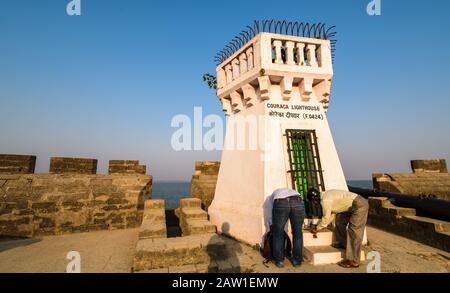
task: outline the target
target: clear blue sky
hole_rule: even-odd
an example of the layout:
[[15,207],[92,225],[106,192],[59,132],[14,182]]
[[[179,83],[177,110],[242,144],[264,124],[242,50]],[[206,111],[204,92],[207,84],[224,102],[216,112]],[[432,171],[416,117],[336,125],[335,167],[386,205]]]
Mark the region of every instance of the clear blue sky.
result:
[[450,161],[450,27],[450,1],[406,1],[382,0],[382,16],[370,17],[365,13],[369,0],[291,1],[230,1],[82,0],[82,17],[67,17],[65,6],[70,0],[0,0],[0,153],[34,154],[38,156],[37,171],[47,172],[49,156],[76,156],[99,158],[99,173],[106,172],[108,159],[140,159],[157,180],[190,180],[194,160],[219,160],[220,152],[173,152],[170,146],[170,138],[173,132],[170,122],[173,115],[182,113],[192,115],[194,106],[204,106],[204,114],[221,114],[215,93],[205,86],[201,79],[202,73],[214,71],[213,57],[229,39],[255,19],[269,18],[323,22],[337,26],[338,40],[334,71],[335,75],[328,117],[347,179],[369,179],[374,171],[409,171],[409,159],[444,158]]

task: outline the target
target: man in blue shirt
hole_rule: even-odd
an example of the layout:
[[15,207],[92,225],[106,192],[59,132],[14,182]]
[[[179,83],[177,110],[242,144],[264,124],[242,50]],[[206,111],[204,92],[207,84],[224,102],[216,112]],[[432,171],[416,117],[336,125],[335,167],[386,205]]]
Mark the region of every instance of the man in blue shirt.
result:
[[290,220],[293,237],[293,250],[292,263],[294,267],[301,265],[302,259],[303,240],[302,229],[305,215],[305,211],[303,201],[298,192],[294,190],[285,188],[281,188],[274,191],[268,200],[268,222],[271,227],[273,235],[273,240],[272,244],[274,261],[277,267],[284,267],[284,229],[288,219]]

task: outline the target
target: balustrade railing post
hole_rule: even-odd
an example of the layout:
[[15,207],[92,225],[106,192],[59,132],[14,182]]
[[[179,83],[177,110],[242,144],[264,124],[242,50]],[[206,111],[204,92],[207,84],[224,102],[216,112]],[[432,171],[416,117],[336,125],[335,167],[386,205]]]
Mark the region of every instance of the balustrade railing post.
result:
[[304,53],[304,49],[305,45],[302,43],[298,43],[296,44],[297,50],[297,64],[301,66],[305,65],[304,64],[305,58]]
[[295,65],[294,58],[294,42],[290,41],[286,41],[286,46],[285,44],[286,50],[286,64],[291,65]]
[[274,40],[273,42],[273,46],[275,50],[275,63],[278,64],[284,64],[284,63],[282,59],[282,55],[281,51],[282,43],[280,40]]

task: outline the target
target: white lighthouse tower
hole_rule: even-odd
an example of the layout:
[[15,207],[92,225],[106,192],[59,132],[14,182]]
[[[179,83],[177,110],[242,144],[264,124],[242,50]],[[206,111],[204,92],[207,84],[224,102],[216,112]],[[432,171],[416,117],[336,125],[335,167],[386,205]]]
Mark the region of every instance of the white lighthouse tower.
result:
[[334,32],[323,24],[312,24],[272,21],[255,21],[254,25],[241,33],[218,55],[217,78],[217,93],[224,112],[228,117],[225,141],[214,199],[208,210],[211,220],[219,230],[226,224],[228,234],[251,245],[260,244],[267,227],[265,220],[265,199],[277,188],[286,187],[295,189],[303,195],[312,186],[322,189],[348,189],[326,116],[330,96],[333,73],[332,58]]

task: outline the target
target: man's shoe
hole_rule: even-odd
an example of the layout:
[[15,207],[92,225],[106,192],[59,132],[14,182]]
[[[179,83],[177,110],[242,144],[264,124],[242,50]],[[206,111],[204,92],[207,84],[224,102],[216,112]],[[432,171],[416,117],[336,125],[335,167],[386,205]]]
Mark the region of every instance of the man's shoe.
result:
[[278,262],[275,262],[275,265],[279,268],[283,268],[284,266],[284,262],[282,261]]
[[297,261],[292,261],[292,265],[295,267],[300,267],[301,266],[301,262]]
[[357,268],[359,267],[359,263],[355,261],[351,260],[343,259],[345,260],[343,260],[339,262],[338,263],[339,266],[346,268]]

